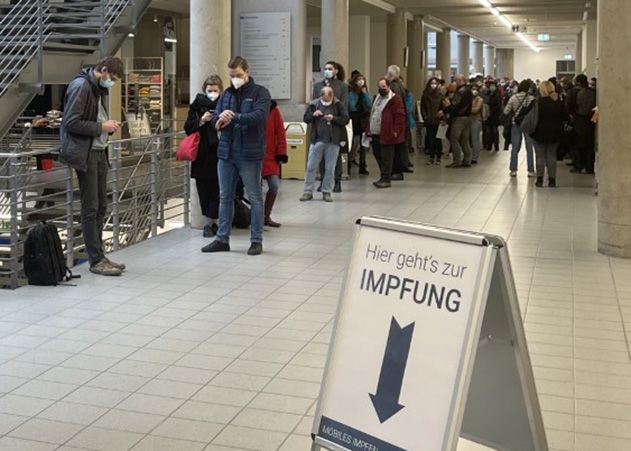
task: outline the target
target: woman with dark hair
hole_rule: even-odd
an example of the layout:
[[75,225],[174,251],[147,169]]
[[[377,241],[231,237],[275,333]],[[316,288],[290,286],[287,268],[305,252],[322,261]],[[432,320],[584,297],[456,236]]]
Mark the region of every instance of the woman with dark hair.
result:
[[362,144],[362,135],[368,125],[372,106],[372,102],[368,91],[365,78],[361,73],[354,71],[355,75],[351,80],[349,86],[348,105],[349,115],[352,121],[353,131],[353,135],[351,151],[352,155],[352,162],[357,151],[359,154],[359,175],[369,175],[366,166],[366,149]]
[[511,118],[512,125],[511,130],[511,147],[510,172],[510,177],[516,177],[518,168],[518,156],[522,143],[522,138],[525,138],[526,149],[527,153],[527,168],[529,177],[536,177],[534,162],[533,142],[529,135],[524,135],[521,126],[521,122],[525,114],[529,109],[535,98],[529,94],[533,82],[529,80],[523,80],[518,86],[517,93],[511,96],[504,110],[504,114]]
[[198,94],[190,106],[187,119],[184,126],[187,136],[199,131],[201,137],[197,159],[191,163],[191,177],[195,179],[202,214],[206,219],[203,230],[203,237],[211,237],[215,235],[218,229],[219,205],[219,186],[217,170],[218,159],[217,155],[218,141],[217,130],[211,125],[211,120],[223,88],[223,84],[221,78],[215,74],[205,80],[202,87],[202,92]]
[[426,131],[426,146],[429,152],[429,156],[428,165],[440,165],[441,161],[442,151],[441,141],[436,137],[440,123],[444,117],[442,109],[442,105],[444,97],[441,91],[441,86],[438,78],[432,77],[427,83],[421,99],[421,112]]
[[502,112],[502,101],[496,80],[489,80],[487,83],[488,90],[486,95],[485,102],[488,106],[489,114],[484,123],[485,148],[490,151],[491,150],[499,151],[499,133],[498,129]]

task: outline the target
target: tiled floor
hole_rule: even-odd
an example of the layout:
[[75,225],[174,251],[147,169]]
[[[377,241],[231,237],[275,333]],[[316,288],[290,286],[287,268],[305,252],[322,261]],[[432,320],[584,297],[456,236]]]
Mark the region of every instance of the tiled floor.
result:
[[[179,230],[119,252],[114,258],[127,262],[129,269],[122,278],[97,278],[82,268],[78,287],[26,287],[14,292],[0,290],[0,450],[202,450],[211,451],[262,450],[300,451],[310,449],[309,433],[337,299],[355,219],[364,214],[378,214],[500,234],[508,239],[550,447],[558,451],[631,451],[631,364],[629,354],[631,319],[631,262],[606,258],[596,253],[596,200],[589,176],[571,176],[561,166],[560,189],[535,189],[523,170],[517,179],[508,179],[508,152],[484,153],[482,164],[467,171],[426,167],[421,157],[416,158],[417,173],[390,190],[375,191],[370,184],[374,177],[348,182],[333,204],[296,202],[301,190],[300,182],[284,182],[275,217],[285,225],[266,234],[264,256],[246,257],[247,235],[241,231],[235,235],[231,254],[205,255],[198,251],[205,242],[198,231]],[[460,449],[480,449],[475,445],[462,443]]]

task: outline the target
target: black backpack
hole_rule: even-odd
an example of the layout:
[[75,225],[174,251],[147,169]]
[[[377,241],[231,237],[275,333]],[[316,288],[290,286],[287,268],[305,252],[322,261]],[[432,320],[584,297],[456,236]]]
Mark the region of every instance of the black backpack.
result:
[[73,276],[71,271],[67,267],[60,240],[56,226],[43,221],[36,225],[29,231],[24,247],[24,270],[30,284],[43,286],[58,285],[59,282],[68,281],[73,278],[78,278],[81,276]]
[[250,227],[251,219],[251,214],[250,209],[248,205],[248,201],[244,198],[240,196],[236,196],[235,199],[233,226],[240,229],[246,229]]

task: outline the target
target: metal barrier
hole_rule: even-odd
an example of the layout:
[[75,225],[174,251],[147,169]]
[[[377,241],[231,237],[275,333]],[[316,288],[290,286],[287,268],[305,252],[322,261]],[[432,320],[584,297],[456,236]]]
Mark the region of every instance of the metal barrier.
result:
[[[190,212],[190,163],[175,161],[175,153],[183,133],[164,133],[141,138],[110,141],[110,170],[108,176],[108,196],[110,203],[104,228],[103,239],[106,252],[121,249],[174,228],[188,225]],[[47,149],[28,151],[16,148],[12,152],[0,153],[0,287],[15,289],[25,282],[22,258],[27,233],[33,225],[44,220],[57,225],[69,268],[86,259],[81,229],[78,183],[75,171],[64,165],[50,159],[57,150]]]

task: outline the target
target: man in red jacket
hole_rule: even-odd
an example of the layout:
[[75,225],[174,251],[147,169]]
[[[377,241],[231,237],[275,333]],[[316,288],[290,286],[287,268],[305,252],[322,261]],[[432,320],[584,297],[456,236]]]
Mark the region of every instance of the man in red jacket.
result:
[[278,228],[282,225],[276,222],[271,219],[271,212],[280,187],[280,164],[288,162],[284,121],[276,102],[272,100],[266,126],[266,155],[262,167],[262,177],[267,181],[268,189],[265,199],[265,226]]
[[372,184],[378,188],[390,188],[394,161],[395,146],[405,142],[406,136],[407,117],[403,99],[390,89],[390,82],[383,77],[379,82],[378,87],[379,93],[375,98],[371,112],[370,123],[370,132],[374,154],[380,167],[381,178]]

